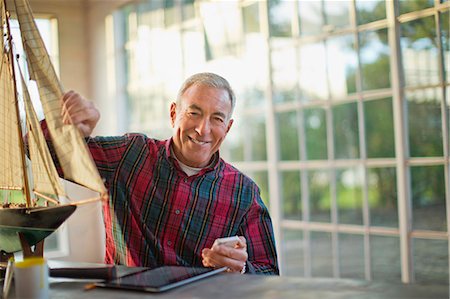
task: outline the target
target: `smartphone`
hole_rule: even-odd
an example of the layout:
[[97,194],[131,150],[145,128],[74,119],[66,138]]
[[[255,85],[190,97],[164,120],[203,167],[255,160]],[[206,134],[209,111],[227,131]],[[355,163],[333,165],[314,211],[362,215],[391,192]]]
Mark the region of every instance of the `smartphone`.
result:
[[228,237],[220,238],[216,239],[213,245],[223,245],[234,248],[239,242],[240,240],[238,236],[230,236],[232,237]]

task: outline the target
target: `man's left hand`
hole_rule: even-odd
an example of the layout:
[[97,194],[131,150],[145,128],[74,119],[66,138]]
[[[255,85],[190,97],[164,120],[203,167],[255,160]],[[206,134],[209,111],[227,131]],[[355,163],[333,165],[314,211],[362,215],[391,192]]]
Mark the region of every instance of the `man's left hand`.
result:
[[228,267],[230,272],[242,272],[245,266],[245,264],[248,258],[246,240],[243,236],[239,236],[239,241],[234,247],[230,247],[226,245],[221,245],[215,244],[210,248],[204,248],[202,251],[203,265],[206,267],[212,267],[216,268],[223,267]]

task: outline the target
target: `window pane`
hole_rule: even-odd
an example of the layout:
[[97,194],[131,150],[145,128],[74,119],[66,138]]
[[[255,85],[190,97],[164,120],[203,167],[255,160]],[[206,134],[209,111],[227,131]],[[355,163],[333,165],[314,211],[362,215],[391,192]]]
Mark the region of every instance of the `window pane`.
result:
[[311,232],[311,251],[312,277],[332,277],[333,273],[332,267],[333,263],[332,251],[331,240],[331,234],[323,232]]
[[337,189],[338,223],[343,224],[362,224],[363,221],[362,216],[362,194],[361,187],[362,183],[361,180],[362,176],[361,169],[355,168],[351,168],[347,169],[339,169],[336,171]]
[[340,274],[342,278],[353,278],[364,279],[365,275],[364,266],[364,240],[362,235],[347,234],[341,233],[338,235],[339,241],[339,252],[340,270]]
[[391,86],[390,79],[390,52],[387,35],[387,29],[382,29],[375,31],[364,31],[359,34],[360,41],[360,57],[362,72],[362,84],[363,90],[370,90],[384,88],[388,88]]
[[442,98],[440,89],[422,89],[406,93],[405,96],[408,102],[408,114],[409,136],[410,155],[413,157],[419,157],[442,156],[443,152],[442,126],[441,113],[441,104]]
[[323,2],[325,14],[325,21],[328,26],[327,30],[332,30],[337,29],[348,26],[350,23],[350,17],[349,10],[351,2],[349,1],[325,1]]
[[298,8],[299,6],[300,24],[300,29],[301,35],[312,35],[320,33],[322,30],[323,22],[322,5],[321,1],[299,1]]
[[308,172],[308,181],[310,201],[309,205],[310,207],[310,220],[314,222],[331,222],[331,213],[330,215],[331,208],[330,193],[329,186],[330,182],[329,175],[328,171],[312,170]]
[[280,150],[281,160],[299,160],[299,147],[298,130],[298,126],[297,111],[289,111],[291,112],[279,113],[278,112],[277,117],[279,132],[278,137],[279,135]]
[[257,115],[255,116],[249,116],[245,117],[245,123],[244,125],[246,134],[245,135],[245,161],[263,161],[267,160],[266,145],[266,134],[265,117],[262,115]]
[[359,158],[359,145],[358,126],[357,103],[350,103],[348,104],[337,105],[333,107],[333,115],[334,135],[333,133],[335,148],[335,157],[338,159],[346,159]]
[[420,10],[435,6],[434,5],[434,0],[410,0],[406,1],[399,1],[400,13],[401,14]]
[[436,43],[436,36],[434,16],[427,17],[401,24],[401,43],[403,68],[406,86],[421,86],[439,83],[439,70],[438,49]]
[[443,57],[444,61],[443,65],[445,74],[446,82],[450,82],[450,20],[450,12],[447,11],[447,12],[440,14],[440,25],[441,31],[442,45]]
[[445,193],[445,189],[444,166],[424,166],[422,167],[411,167],[412,206],[413,210],[413,229],[435,230],[446,231],[446,216]]
[[358,25],[367,23],[387,18],[386,17],[386,13],[385,0],[356,0],[356,4],[357,20]]
[[282,198],[283,205],[284,217],[285,219],[302,220],[301,198],[300,171],[287,171],[285,172],[281,172]]
[[356,53],[354,49],[354,37],[351,35],[346,35],[328,39],[326,43],[327,47],[328,77],[330,92],[332,99],[342,99],[352,93],[356,92],[356,80],[357,60]]
[[448,284],[449,280],[448,263],[448,240],[435,240],[413,239],[413,255],[415,278],[418,283],[435,283]]
[[259,15],[259,7],[258,2],[256,2],[242,8],[243,21],[244,32],[247,33],[260,32]]
[[268,4],[269,8],[269,12],[270,34],[271,36],[280,37],[287,37],[292,36],[292,19],[294,8],[295,1],[269,1]]
[[283,250],[284,262],[283,275],[296,276],[304,276],[304,247],[303,232],[299,230],[283,229],[283,241],[281,245]]
[[310,102],[308,101],[324,100],[328,98],[327,78],[326,67],[326,55],[325,48],[323,43],[316,43],[302,46],[300,50],[300,79],[301,96],[303,101]]
[[367,156],[371,158],[395,157],[394,127],[393,122],[393,114],[392,99],[389,98],[367,101],[363,102],[365,120],[366,146]]
[[264,119],[265,119],[263,115],[244,115],[246,114],[237,116],[232,128],[227,136],[224,146],[229,150],[230,158],[233,161],[266,161],[266,136]]
[[274,92],[273,98],[274,103],[282,103],[295,101],[297,98],[296,92],[297,88],[297,74],[298,66],[296,62],[297,60],[297,52],[295,47],[284,47],[284,48],[277,50],[272,51],[272,78],[273,82]]
[[304,120],[307,157],[308,160],[312,160],[327,159],[328,156],[327,151],[327,141],[326,118],[326,114],[324,109],[318,108],[314,108],[310,109],[304,109]]
[[401,268],[400,245],[398,237],[382,236],[370,236],[371,250],[371,259],[372,275],[374,280],[389,281],[401,281]]
[[368,192],[370,212],[370,225],[375,226],[398,227],[398,218],[397,195],[396,168],[368,168]]
[[252,172],[247,172],[248,176],[251,177],[258,186],[260,189],[260,195],[265,205],[269,208],[270,206],[269,196],[268,187],[268,175],[267,171],[250,171]]

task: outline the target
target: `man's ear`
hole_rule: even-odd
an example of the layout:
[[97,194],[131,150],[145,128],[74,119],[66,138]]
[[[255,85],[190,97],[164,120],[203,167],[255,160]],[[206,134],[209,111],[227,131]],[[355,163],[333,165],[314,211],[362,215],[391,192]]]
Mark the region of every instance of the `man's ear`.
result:
[[233,119],[230,119],[228,124],[226,133],[228,133],[231,128],[231,127],[233,123]]
[[176,118],[176,112],[177,114],[176,109],[177,109],[176,104],[175,102],[172,102],[170,108],[170,113],[171,123],[172,127],[174,127]]

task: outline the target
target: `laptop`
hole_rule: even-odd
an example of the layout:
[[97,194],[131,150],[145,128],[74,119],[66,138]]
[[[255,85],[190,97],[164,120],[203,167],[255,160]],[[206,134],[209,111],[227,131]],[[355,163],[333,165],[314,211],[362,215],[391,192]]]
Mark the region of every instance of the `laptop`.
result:
[[227,267],[217,268],[219,269],[198,267],[170,266],[162,266],[162,267],[151,269],[147,269],[140,272],[130,274],[108,281],[95,283],[96,286],[100,287],[124,289],[147,292],[151,292],[155,293],[162,292],[206,278],[222,272],[226,271]]

